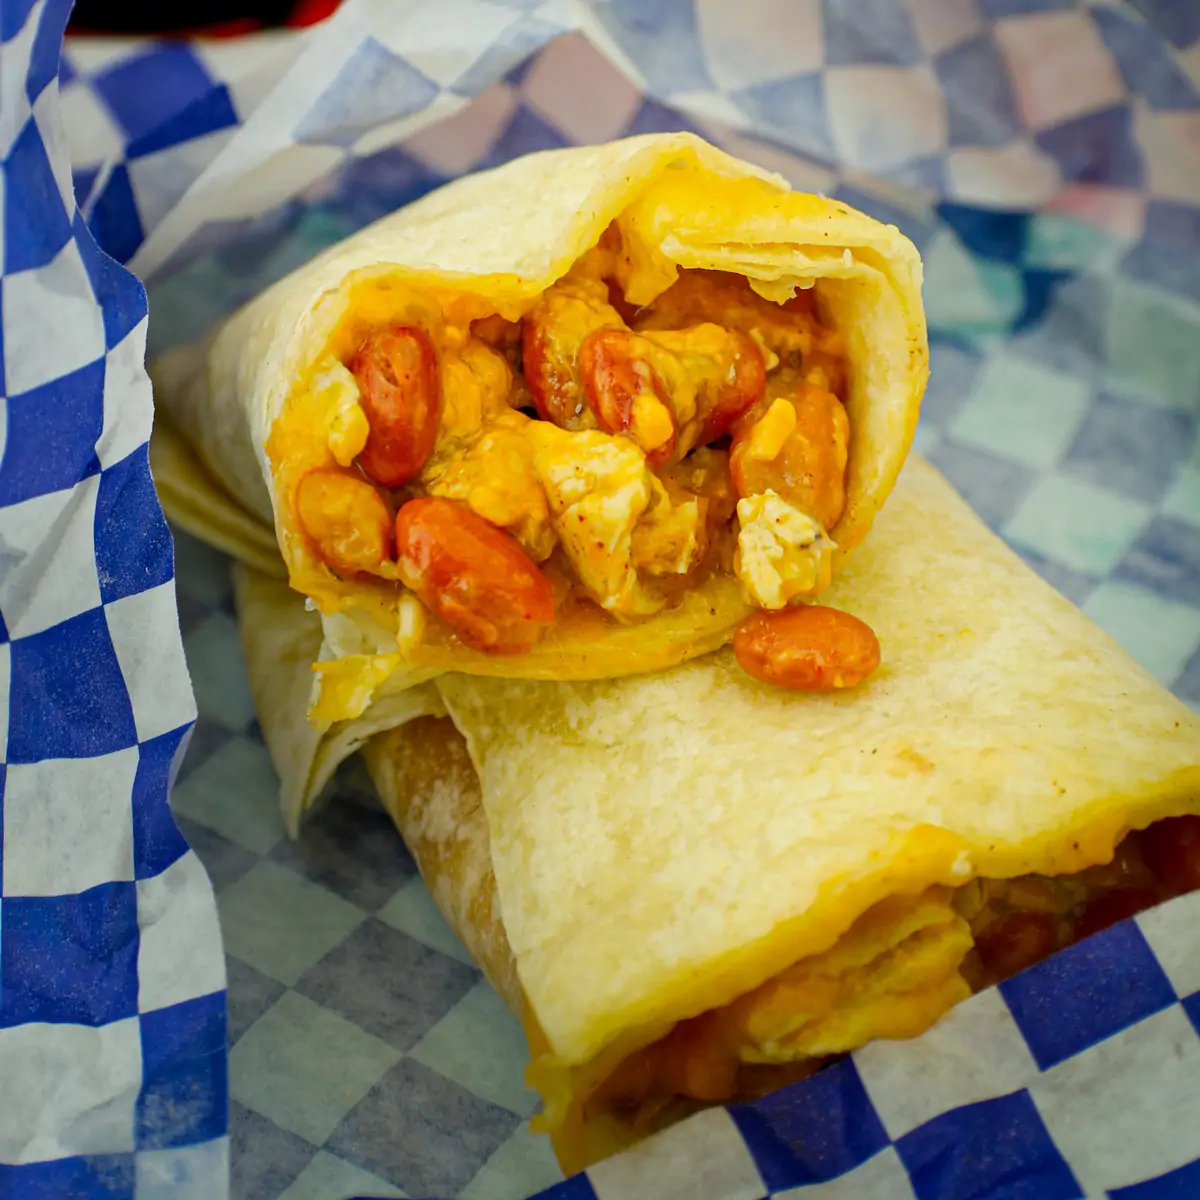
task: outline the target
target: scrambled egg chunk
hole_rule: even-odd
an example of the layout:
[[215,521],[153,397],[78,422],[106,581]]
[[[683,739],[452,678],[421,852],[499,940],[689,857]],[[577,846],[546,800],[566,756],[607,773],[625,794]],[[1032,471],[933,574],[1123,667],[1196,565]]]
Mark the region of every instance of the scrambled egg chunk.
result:
[[829,585],[835,545],[817,522],[771,490],[739,500],[737,509],[740,526],[735,571],[756,607],[775,610],[783,608],[793,599],[813,594]]
[[327,445],[336,462],[343,467],[349,467],[365,446],[369,433],[369,422],[360,404],[361,392],[356,378],[348,368],[335,360],[331,360],[319,369],[313,379],[312,390],[328,408]]
[[618,617],[646,616],[662,609],[666,599],[644,583],[637,568],[651,565],[647,554],[653,549],[653,573],[686,572],[696,563],[702,546],[702,511],[698,503],[673,506],[662,485],[648,468],[643,452],[630,440],[592,431],[567,432],[547,422],[533,422],[530,433],[535,445],[534,468],[545,491],[559,540],[584,589],[602,608]]

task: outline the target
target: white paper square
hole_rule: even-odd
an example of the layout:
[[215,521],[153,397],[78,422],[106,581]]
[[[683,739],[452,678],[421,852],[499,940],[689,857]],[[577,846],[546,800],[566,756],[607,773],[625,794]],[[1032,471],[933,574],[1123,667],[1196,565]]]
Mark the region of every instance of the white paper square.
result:
[[824,65],[824,46],[820,0],[708,0],[696,0],[696,19],[711,75],[718,87],[730,90],[760,85],[791,76],[816,71]]
[[73,160],[61,114],[57,87],[46,87],[39,95],[34,102],[32,111],[57,184],[61,201],[68,215],[72,217],[76,209],[72,168]]
[[761,1200],[767,1190],[756,1165],[728,1111],[711,1108],[614,1157],[588,1168],[587,1175],[598,1200],[695,1200],[698,1181],[703,1181],[704,1194],[724,1200]]
[[218,130],[204,136],[192,138],[154,153],[131,160],[127,164],[131,186],[135,195],[138,213],[144,229],[153,230],[237,133],[237,126]]
[[230,1154],[229,1139],[224,1137],[204,1143],[170,1149],[139,1151],[136,1158],[135,1189],[137,1200],[208,1200],[223,1195],[227,1186]]
[[146,441],[153,414],[152,388],[144,367],[146,344],[147,321],[145,317],[107,354],[104,387],[104,419],[101,434],[96,444],[96,454],[102,468],[106,469],[126,458]]
[[[96,302],[77,245],[72,238],[47,266],[4,276],[2,317],[7,395],[14,396],[52,382],[105,356],[105,340],[102,311]],[[47,336],[48,331],[56,331],[58,336]]]
[[1071,1167],[1085,1193],[1099,1195],[1161,1174],[1200,1157],[1200,1039],[1181,1007],[1173,1005],[1049,1070],[1028,1089],[1057,1147]]
[[1138,916],[1137,922],[1150,947],[1179,997],[1184,998],[1200,991],[1200,956],[1196,952],[1197,941],[1196,932],[1200,927],[1200,892],[1193,892]]
[[128,1153],[134,1149],[135,1106],[141,1082],[142,1061],[139,1022],[134,1018],[95,1028],[62,1024],[26,1024],[0,1030],[0,1060],[5,1064],[0,1076],[0,1163],[30,1163],[88,1154]]
[[1023,1087],[1039,1074],[1035,1061],[999,992],[992,989],[953,1009],[917,1042],[878,1040],[855,1052],[855,1063],[866,1090],[890,1138],[896,1140],[936,1116],[951,1109],[1008,1094]]
[[80,165],[98,164],[119,156],[124,147],[121,131],[98,96],[86,83],[78,81],[62,89],[60,99],[63,121],[66,129],[71,162]]
[[15,139],[23,127],[28,113],[28,99],[25,93],[27,66],[31,56],[33,43],[42,15],[40,9],[45,0],[35,3],[16,37],[9,41],[0,44],[0,158],[6,157]]
[[774,1193],[774,1200],[914,1200],[915,1196],[908,1173],[894,1147],[888,1146],[860,1166],[832,1180],[824,1182],[817,1187],[805,1186]]
[[508,28],[521,20],[521,14],[497,5],[476,0],[443,0],[437,4],[406,5],[407,12],[392,5],[392,0],[382,0],[387,14],[372,24],[371,31],[389,50],[439,85],[450,86],[474,65],[501,37]]
[[3,888],[5,896],[50,896],[74,894],[110,881],[131,881],[134,877],[133,852],[132,791],[138,763],[138,752],[135,746],[96,758],[60,759],[8,766],[4,799]]
[[10,638],[15,639],[38,633],[99,606],[101,601],[95,561],[94,540],[95,509],[100,480],[98,474],[81,482],[71,491],[52,492],[0,510],[0,606]]
[[927,66],[910,67],[876,64],[827,68],[824,79],[830,126],[838,153],[837,158],[843,165],[867,171],[889,171],[915,159],[941,153],[947,148],[948,120],[945,94]]
[[105,615],[109,632],[131,701],[138,740],[145,741],[175,729],[195,719],[196,707],[188,681],[188,674],[178,622],[173,579],[147,591],[122,598],[105,606]]
[[159,875],[136,883],[140,937],[138,964],[139,986],[138,1010],[143,1013],[205,996],[224,988],[226,976],[221,938],[211,885],[197,856],[190,851]]

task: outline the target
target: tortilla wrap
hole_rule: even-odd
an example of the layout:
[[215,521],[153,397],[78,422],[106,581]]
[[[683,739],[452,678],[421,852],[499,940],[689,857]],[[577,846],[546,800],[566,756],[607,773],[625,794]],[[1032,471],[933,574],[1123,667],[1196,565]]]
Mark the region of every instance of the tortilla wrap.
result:
[[[422,686],[424,719],[373,736],[365,753],[385,806],[411,847],[438,904],[528,1029],[533,1056],[530,1078],[545,1098],[544,1121],[566,1170],[574,1170],[695,1107],[695,1097],[629,1112],[609,1104],[613,1087],[645,1087],[648,1074],[692,1070],[702,1092],[714,1041],[740,1054],[737,1076],[715,1100],[776,1085],[876,1036],[915,1036],[982,982],[976,958],[995,902],[1023,910],[1085,904],[1112,885],[1108,863],[1127,832],[1200,810],[1200,720],[991,534],[931,467],[914,456],[869,539],[830,591],[830,601],[864,614],[884,644],[884,666],[853,693],[802,695],[764,686],[742,674],[726,649],[658,674],[612,681],[551,683],[445,674]],[[277,582],[239,570],[237,596],[251,681],[269,749],[293,797],[328,777],[313,762],[345,752],[368,732],[345,725],[336,752],[304,722],[305,680],[278,658],[285,627],[298,664],[320,635],[313,617]],[[1067,899],[1020,899],[1059,885]]]
[[[536,154],[457,181],[336,245],[256,298],[202,345],[171,352],[152,367],[158,412],[153,464],[168,517],[262,571],[264,540],[274,533],[291,584],[320,608],[324,634],[314,719],[327,724],[360,715],[383,680],[413,687],[430,669],[546,679],[588,679],[658,670],[724,645],[754,605],[728,564],[699,573],[667,599],[624,604],[595,584],[579,603],[560,605],[544,637],[526,653],[498,655],[481,651],[411,607],[386,557],[375,574],[336,572],[324,561],[298,514],[297,488],[307,472],[345,469],[366,423],[345,365],[368,332],[402,322],[424,328],[437,347],[444,398],[440,439],[451,439],[451,413],[469,408],[487,373],[506,370],[472,332],[487,317],[518,321],[610,234],[619,242],[611,265],[629,306],[653,306],[683,270],[749,281],[759,301],[808,303],[844,353],[841,395],[849,427],[843,501],[834,524],[812,535],[821,554],[791,598],[816,596],[845,555],[861,542],[892,487],[909,448],[928,371],[919,255],[904,235],[834,200],[791,192],[783,179],[730,157],[691,134],[666,134]],[[576,461],[583,445],[641,453],[630,438],[590,428],[538,450],[537,471]],[[538,549],[567,547],[566,517],[551,498],[550,531],[539,529]],[[484,504],[477,487],[462,501],[492,520],[505,495]],[[626,516],[645,525],[654,506],[643,494]],[[628,528],[608,553],[629,555]],[[532,421],[541,435],[557,434],[550,421]],[[646,336],[678,327],[661,321]],[[526,420],[506,407],[504,421]]]

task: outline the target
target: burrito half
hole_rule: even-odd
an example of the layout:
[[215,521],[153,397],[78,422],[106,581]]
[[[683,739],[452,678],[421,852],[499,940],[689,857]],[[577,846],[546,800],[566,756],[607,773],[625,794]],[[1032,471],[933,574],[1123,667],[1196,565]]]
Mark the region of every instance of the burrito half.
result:
[[[291,584],[320,609],[324,633],[313,719],[328,724],[360,715],[384,681],[411,687],[441,671],[547,679],[594,679],[659,670],[724,645],[754,609],[774,612],[819,596],[843,555],[861,542],[892,487],[909,448],[928,371],[919,255],[902,234],[838,202],[790,191],[783,180],[730,157],[690,134],[670,134],[538,154],[456,182],[333,247],[241,310],[205,346],[172,354],[153,368],[162,429],[154,463],[168,515],[261,569],[261,529],[273,528]],[[246,520],[261,528],[238,547]]]
[[[373,722],[366,758],[380,793],[447,917],[526,1025],[533,1057],[529,1077],[546,1101],[541,1121],[570,1172],[704,1105],[767,1092],[874,1038],[916,1036],[962,998],[1116,919],[1200,883],[1200,720],[989,533],[930,466],[912,459],[874,531],[829,594],[870,621],[886,649],[883,666],[858,692],[803,695],[761,685],[738,670],[728,649],[654,675],[600,682],[541,682],[445,674],[424,687],[426,715],[386,732]],[[330,745],[303,720],[304,678],[290,696],[275,637],[292,638],[299,662],[320,632],[278,582],[240,572],[237,595],[250,674],[267,741],[280,771],[319,783],[308,765]],[[348,723],[338,753],[367,736]]]

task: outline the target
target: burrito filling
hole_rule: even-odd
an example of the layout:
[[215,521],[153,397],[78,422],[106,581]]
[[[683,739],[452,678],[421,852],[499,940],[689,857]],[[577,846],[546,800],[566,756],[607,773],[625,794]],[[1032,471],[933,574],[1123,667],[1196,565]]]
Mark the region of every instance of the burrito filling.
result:
[[[273,429],[267,448],[295,528],[325,578],[302,587],[326,612],[346,608],[338,584],[354,579],[358,623],[386,648],[391,627],[407,663],[452,667],[463,648],[493,658],[527,654],[562,622],[608,630],[679,609],[679,632],[647,670],[718,646],[753,609],[773,614],[813,599],[830,584],[835,543],[830,535],[846,508],[851,429],[846,404],[851,372],[843,336],[823,314],[822,281],[785,289],[790,299],[767,299],[739,274],[640,264],[646,251],[614,221],[596,246],[541,295],[503,314],[464,294],[417,295],[378,279],[360,284],[325,353],[292,396]],[[736,644],[738,660],[756,677],[805,691],[855,685],[878,663],[878,643],[863,623],[827,609],[821,615],[748,628]],[[718,637],[687,645],[701,625],[719,625]],[[704,622],[689,619],[688,604],[705,606]]]
[[831,1056],[853,1050],[874,1039],[919,1036],[960,1000],[1013,975],[1084,938],[1167,899],[1200,888],[1200,816],[1168,818],[1123,838],[1111,862],[1069,876],[977,879],[959,888],[933,887],[916,896],[893,896],[873,906],[825,953],[805,959],[728,1005],[677,1024],[665,1037],[621,1059],[579,1067],[571,1090],[541,1118],[567,1152],[584,1150],[579,1138],[621,1144],[648,1134],[701,1107],[761,1096],[819,1069]]

